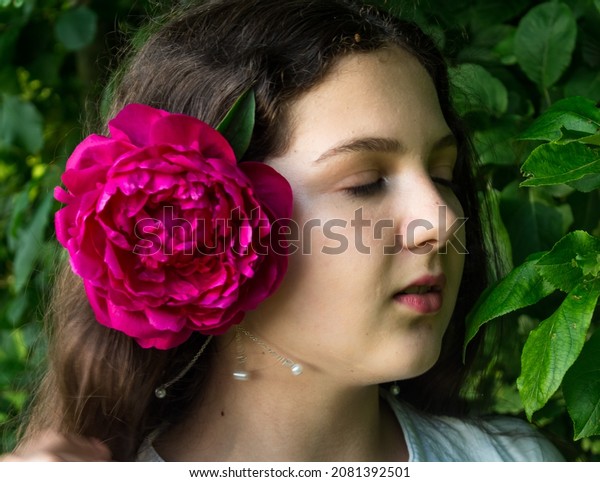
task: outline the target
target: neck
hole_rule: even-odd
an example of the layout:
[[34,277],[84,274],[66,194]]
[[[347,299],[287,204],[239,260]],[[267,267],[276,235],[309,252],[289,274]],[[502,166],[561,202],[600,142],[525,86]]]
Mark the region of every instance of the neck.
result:
[[[178,461],[398,461],[407,459],[406,448],[398,422],[385,401],[380,399],[378,386],[346,386],[310,369],[300,376],[293,376],[289,370],[263,351],[253,349],[247,360],[259,360],[253,367],[247,366],[252,378],[247,381],[233,380],[232,373],[236,368],[235,356],[226,356],[219,350],[220,367],[212,373],[203,391],[202,399],[195,403],[189,415],[179,424],[170,428],[155,444],[158,453],[167,460]],[[224,351],[236,351],[232,344],[224,347]],[[225,359],[234,363],[221,363]]]

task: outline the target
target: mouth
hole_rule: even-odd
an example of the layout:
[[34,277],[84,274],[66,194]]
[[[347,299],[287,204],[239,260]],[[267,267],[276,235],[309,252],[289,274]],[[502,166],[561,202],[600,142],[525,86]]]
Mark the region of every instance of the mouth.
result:
[[419,313],[435,313],[441,309],[443,302],[443,290],[446,280],[445,276],[443,274],[435,276],[425,276],[414,281],[410,285],[395,293],[393,297],[395,301]]
[[438,286],[419,285],[421,286],[411,286],[408,288],[397,293],[398,294],[423,294],[433,292],[441,292],[441,288]]

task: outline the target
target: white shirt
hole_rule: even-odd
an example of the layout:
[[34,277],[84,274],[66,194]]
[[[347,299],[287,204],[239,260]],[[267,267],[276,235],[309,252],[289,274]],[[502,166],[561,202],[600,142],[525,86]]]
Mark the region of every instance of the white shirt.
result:
[[448,461],[463,462],[528,462],[563,461],[564,459],[558,450],[525,421],[510,417],[494,417],[470,420],[444,416],[434,416],[419,412],[410,406],[392,399],[388,396],[391,405],[403,430],[409,454],[409,461],[444,462]]

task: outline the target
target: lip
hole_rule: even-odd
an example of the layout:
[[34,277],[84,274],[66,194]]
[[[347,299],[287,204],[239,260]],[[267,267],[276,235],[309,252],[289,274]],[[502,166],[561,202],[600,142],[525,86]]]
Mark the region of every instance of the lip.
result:
[[[444,274],[438,275],[425,275],[415,280],[394,294],[393,298],[397,302],[419,313],[427,314],[436,312],[441,309],[443,302],[443,292],[446,282],[446,278]],[[408,288],[426,286],[430,287],[430,291],[423,293],[402,293]]]

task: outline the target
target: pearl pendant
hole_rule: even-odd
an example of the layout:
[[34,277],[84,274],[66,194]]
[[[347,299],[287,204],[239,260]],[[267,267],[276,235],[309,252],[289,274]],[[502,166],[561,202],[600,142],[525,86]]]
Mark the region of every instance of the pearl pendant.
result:
[[160,399],[164,399],[165,398],[167,393],[165,388],[161,387],[155,389],[155,394],[156,398]]
[[244,370],[233,371],[233,377],[235,380],[242,381],[248,381],[250,378],[250,373]]
[[302,374],[303,373],[303,369],[302,365],[298,363],[294,363],[290,368],[292,373],[294,376],[298,376]]

